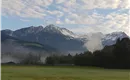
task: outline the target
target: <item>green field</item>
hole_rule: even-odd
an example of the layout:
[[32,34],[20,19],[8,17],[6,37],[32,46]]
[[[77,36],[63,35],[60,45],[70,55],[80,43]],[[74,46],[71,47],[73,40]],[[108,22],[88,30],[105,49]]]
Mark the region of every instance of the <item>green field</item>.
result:
[[55,67],[51,66],[53,67],[43,66],[2,66],[2,80],[130,80],[130,70],[123,70],[107,69],[96,68],[88,67]]

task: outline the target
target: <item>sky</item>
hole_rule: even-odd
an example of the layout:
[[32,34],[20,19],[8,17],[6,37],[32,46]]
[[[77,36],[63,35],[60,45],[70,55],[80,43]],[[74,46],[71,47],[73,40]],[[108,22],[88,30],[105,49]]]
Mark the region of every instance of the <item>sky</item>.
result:
[[41,25],[44,27],[47,25],[51,24],[55,24],[55,25],[60,27],[64,27],[76,33],[83,34],[94,32],[96,32],[109,33],[117,31],[122,31],[126,33],[130,36],[130,25],[129,27],[130,20],[129,22],[130,14],[130,10],[129,12],[130,4],[129,6],[130,1],[128,0],[2,0],[2,17],[1,15],[2,21],[2,29],[9,29],[14,30],[26,27],[33,26],[37,26]]

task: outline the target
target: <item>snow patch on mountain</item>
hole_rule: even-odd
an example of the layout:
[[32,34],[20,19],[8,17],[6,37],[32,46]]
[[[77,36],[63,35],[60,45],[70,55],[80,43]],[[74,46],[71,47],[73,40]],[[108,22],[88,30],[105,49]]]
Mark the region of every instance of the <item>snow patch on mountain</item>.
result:
[[123,32],[112,32],[114,33],[107,34],[102,38],[102,42],[104,46],[108,45],[112,45],[115,44],[118,38],[121,39],[127,37],[129,37]]
[[69,30],[65,28],[61,28],[52,24],[47,26],[44,28],[45,33],[46,32],[57,33],[67,36],[69,36],[71,38],[77,38],[77,35],[75,34],[71,31],[69,31]]

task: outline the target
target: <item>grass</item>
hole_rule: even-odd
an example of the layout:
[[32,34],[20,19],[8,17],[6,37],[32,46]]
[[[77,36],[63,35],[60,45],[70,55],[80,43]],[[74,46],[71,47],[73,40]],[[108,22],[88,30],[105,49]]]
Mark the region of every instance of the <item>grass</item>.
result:
[[2,80],[130,80],[130,70],[123,70],[109,69],[105,69],[89,67],[55,67],[51,66],[53,67],[45,66],[2,66],[1,70],[2,74],[1,73]]

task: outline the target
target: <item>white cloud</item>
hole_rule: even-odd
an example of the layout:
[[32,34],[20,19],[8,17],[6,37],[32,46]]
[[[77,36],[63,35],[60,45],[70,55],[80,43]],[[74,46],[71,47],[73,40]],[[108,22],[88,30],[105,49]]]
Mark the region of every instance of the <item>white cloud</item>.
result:
[[121,8],[125,8],[129,9],[130,7],[130,0],[121,0],[119,6]]
[[71,20],[67,18],[65,20],[66,25],[67,24],[75,24],[77,23],[73,20]]
[[[128,34],[129,36],[130,34],[130,28],[129,24],[130,20],[129,22],[129,16],[128,18],[129,14],[124,14],[126,13],[121,14],[115,13],[108,14],[107,16],[103,16],[95,13],[96,14],[93,14],[89,17],[86,18],[89,20],[87,23],[86,21],[87,25],[87,26],[83,25],[83,27],[81,24],[81,27],[74,28],[70,28],[71,30],[77,33],[85,33],[96,32],[109,33],[117,31],[122,31]],[[90,19],[92,18],[94,19],[94,22],[93,24],[91,21],[93,21],[93,20]],[[90,21],[91,24],[92,25],[88,25],[89,23],[89,22]],[[98,22],[95,24],[95,21],[99,21]],[[84,19],[83,17],[82,21]],[[77,23],[79,22],[74,22]]]
[[56,4],[61,4],[65,7],[71,7],[75,6],[76,2],[76,0],[55,0]]
[[[88,11],[92,9],[96,9],[98,8],[106,10],[109,9],[118,9],[123,10],[128,9],[130,8],[129,1],[130,0],[3,0],[2,3],[2,15],[5,16],[18,16],[26,18],[42,18],[49,24],[53,23],[60,24],[84,24],[88,26],[83,26],[76,28],[71,29],[76,32],[93,32],[100,31],[106,33],[116,31],[123,31],[130,35],[129,21],[129,15],[127,14],[123,11],[119,13],[113,12],[114,13],[110,13],[105,16],[101,14],[93,12],[92,14],[87,14]],[[50,7],[51,5],[51,9]]]
[[66,7],[73,7],[73,8],[77,6],[80,8],[88,9],[101,8],[113,8],[111,9],[118,8],[125,8],[129,9],[130,8],[129,1],[130,0],[55,0],[56,4],[62,4]]
[[[37,5],[46,7],[52,4],[53,0],[32,0],[32,4],[36,4]],[[31,1],[29,0],[28,0],[29,2]]]
[[56,11],[47,11],[49,14],[54,15],[58,17],[62,17],[64,15],[63,12],[55,10]]
[[60,21],[62,20],[58,20],[54,23],[59,24],[64,24]]
[[29,22],[31,20],[24,19],[20,19],[20,20],[25,22]]
[[83,2],[82,7],[82,8],[87,9],[101,8],[105,8],[103,9],[110,8],[114,9],[117,8],[125,8],[129,9],[130,8],[129,1],[130,0],[80,0]]
[[[113,13],[109,14],[107,17],[106,15],[106,19],[110,19],[101,25],[101,26],[105,26],[109,28],[110,28],[109,32],[112,31],[121,31],[126,32],[129,36],[130,34],[129,33],[130,29],[129,22],[129,14],[124,14],[126,13],[122,14]],[[106,31],[108,32],[107,29]]]
[[66,1],[67,0],[55,0],[56,4],[60,4]]
[[66,7],[71,7],[76,6],[76,0],[69,0],[65,2],[64,5]]
[[[91,25],[92,23],[92,25],[100,23],[101,21],[104,17],[99,14],[94,13],[90,15],[82,13],[83,14],[70,13],[66,18],[68,19],[64,21],[67,23],[69,23],[70,22],[70,24],[86,24]],[[73,20],[73,23],[72,22]],[[69,22],[68,22],[68,21],[69,21]]]
[[[60,9],[61,10],[61,11],[56,11],[59,13],[55,13],[52,10],[52,13],[59,15],[60,14],[62,17],[62,13],[65,12],[71,13],[72,12],[76,13],[77,12],[81,10],[85,10],[99,8],[105,9],[110,8],[112,9],[119,8],[129,9],[130,8],[129,4],[129,0],[4,0],[2,2],[2,15],[12,15],[10,16],[14,15],[22,17],[24,16],[25,17],[39,18],[42,17],[42,19],[45,15],[48,8],[51,4],[54,4],[53,2],[55,1],[55,7]],[[56,4],[60,4],[61,5],[58,5]],[[83,21],[85,22],[88,20]],[[64,12],[60,12],[62,11],[63,11]],[[51,10],[49,11],[51,12]],[[28,10],[30,11],[27,11]],[[36,16],[37,15],[39,16]]]
[[83,34],[92,32],[92,33],[96,31],[92,28],[94,27],[84,26],[79,26],[81,27],[71,28],[70,29],[70,30],[76,33]]
[[50,5],[53,1],[54,0],[3,0],[2,3],[2,15],[6,16],[9,15],[11,16],[14,15],[22,17],[35,18],[42,18],[47,14],[42,13],[46,10],[43,8],[39,8],[42,7],[46,7]]

